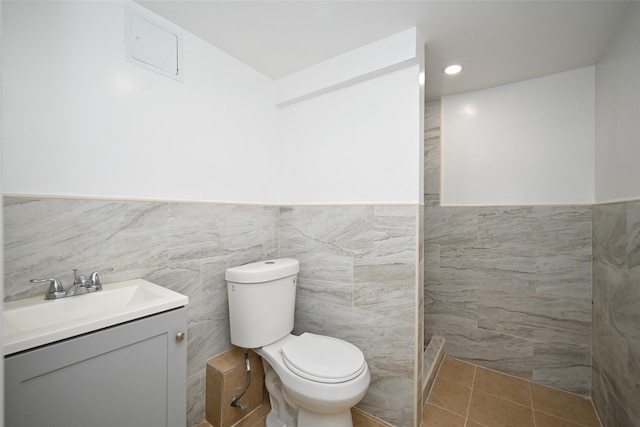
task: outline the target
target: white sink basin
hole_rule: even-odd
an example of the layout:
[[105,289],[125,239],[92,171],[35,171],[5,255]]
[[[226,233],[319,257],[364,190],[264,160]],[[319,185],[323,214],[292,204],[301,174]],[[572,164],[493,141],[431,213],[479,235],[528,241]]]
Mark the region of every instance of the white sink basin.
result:
[[188,304],[188,297],[141,279],[103,285],[102,291],[54,300],[46,300],[41,296],[4,303],[3,318],[3,338],[4,354],[7,355],[75,336],[186,305]]

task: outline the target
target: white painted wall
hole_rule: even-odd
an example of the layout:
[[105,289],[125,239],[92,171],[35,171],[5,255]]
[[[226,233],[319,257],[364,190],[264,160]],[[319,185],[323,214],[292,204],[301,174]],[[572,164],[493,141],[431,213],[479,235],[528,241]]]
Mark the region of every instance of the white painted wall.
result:
[[415,203],[420,201],[422,143],[420,111],[423,102],[419,85],[420,65],[413,65],[406,68],[308,99],[282,108],[281,150],[283,158],[281,170],[281,204],[398,203]]
[[423,62],[424,50],[424,43],[418,34],[416,26],[406,30],[337,56],[276,80],[278,96],[277,105],[287,105],[312,96],[354,84],[388,72]]
[[[124,30],[124,2],[7,2],[3,26],[4,151],[2,169],[5,194],[267,203],[374,203],[415,202],[421,200],[422,120],[420,112],[422,99],[419,75],[423,69],[422,46],[414,29],[350,53],[326,65],[322,74],[334,76],[329,81],[312,81],[311,93],[294,78],[274,82],[182,29],[184,82],[178,82],[125,61]],[[301,95],[306,99],[278,110],[275,104],[284,100],[298,102]],[[359,61],[374,51],[375,61]]]
[[272,81],[209,44],[184,31],[184,83],[175,81],[127,62],[124,55],[124,4],[119,2],[3,2],[3,152],[2,174],[5,193],[99,197],[275,203],[278,197],[277,176],[272,170],[277,157],[278,111],[275,107],[275,86]]
[[590,204],[594,202],[594,162],[595,66],[488,89],[444,97],[442,101],[442,205]]
[[318,64],[276,81],[282,117],[281,145],[282,163],[280,170],[281,204],[379,203],[415,203],[423,200],[423,166],[424,44],[415,27]]
[[632,2],[616,33],[607,47],[605,53],[596,66],[596,129],[595,196],[596,202],[608,202],[640,198],[640,3]]

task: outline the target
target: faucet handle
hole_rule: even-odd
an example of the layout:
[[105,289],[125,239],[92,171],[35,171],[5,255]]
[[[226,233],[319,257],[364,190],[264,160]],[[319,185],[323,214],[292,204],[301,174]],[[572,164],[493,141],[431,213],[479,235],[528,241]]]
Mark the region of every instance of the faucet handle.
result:
[[90,274],[89,281],[92,284],[90,285],[96,288],[96,290],[100,290],[102,289],[102,285],[100,281],[99,274],[100,273],[110,272],[114,270],[113,268],[109,268],[107,269],[99,270],[95,271]]
[[44,279],[31,279],[30,282],[33,283],[40,283],[49,282],[49,287],[47,292],[45,295],[45,299],[48,300],[62,298],[66,296],[66,294],[63,286],[59,279],[55,278],[46,278]]
[[73,279],[73,283],[74,285],[78,285],[84,287],[86,286],[87,279],[85,275],[83,274],[78,274],[78,269],[72,269],[74,278]]

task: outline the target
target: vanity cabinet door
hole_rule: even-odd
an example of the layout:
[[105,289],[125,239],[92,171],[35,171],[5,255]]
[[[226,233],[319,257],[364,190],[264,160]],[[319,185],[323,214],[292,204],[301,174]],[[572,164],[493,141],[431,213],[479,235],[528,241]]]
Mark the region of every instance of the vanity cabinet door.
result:
[[5,422],[8,427],[146,427],[184,427],[186,423],[186,366],[187,340],[177,339],[179,332],[186,332],[187,320],[186,308],[183,307],[13,355],[5,357]]

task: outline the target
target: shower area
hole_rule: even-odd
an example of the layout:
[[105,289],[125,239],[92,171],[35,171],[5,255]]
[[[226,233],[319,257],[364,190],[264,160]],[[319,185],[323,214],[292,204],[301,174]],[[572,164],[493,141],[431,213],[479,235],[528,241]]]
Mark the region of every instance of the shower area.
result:
[[446,354],[472,363],[560,389],[586,395],[590,394],[591,346],[591,233],[592,207],[582,205],[540,206],[440,206],[441,100],[427,100],[425,115],[425,220],[424,224],[425,248],[425,342],[435,335],[445,338]]
[[[424,160],[424,341],[439,350],[425,353],[423,380],[428,381],[430,366],[437,364],[443,341],[446,355],[525,379],[591,398],[603,427],[631,427],[640,425],[640,253],[640,207],[636,156],[640,133],[637,125],[640,52],[637,43],[640,32],[640,5],[634,3],[595,67],[595,203],[486,206],[441,206],[442,130],[446,128],[442,99],[427,100],[425,109]],[[537,126],[544,125],[532,118]]]

